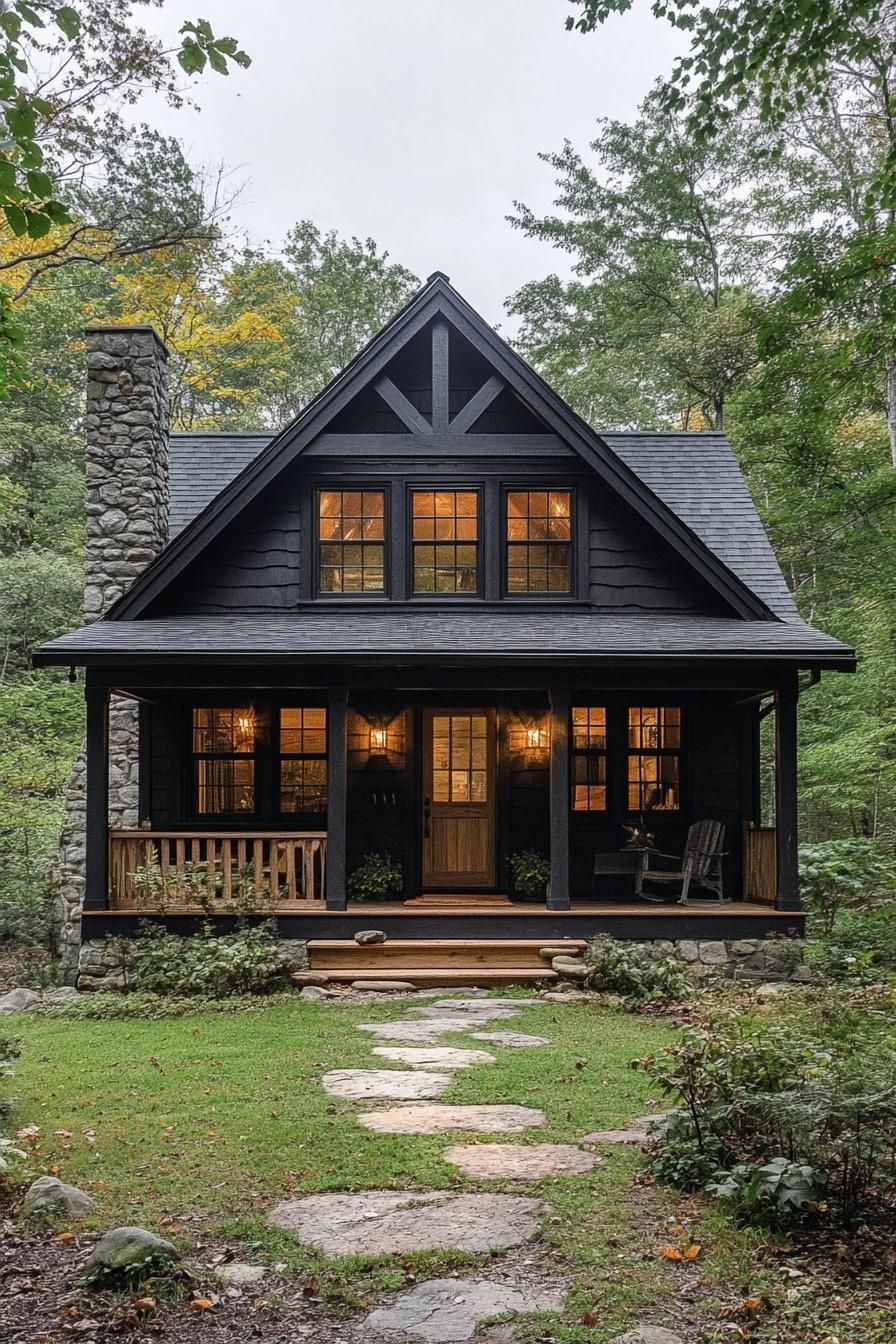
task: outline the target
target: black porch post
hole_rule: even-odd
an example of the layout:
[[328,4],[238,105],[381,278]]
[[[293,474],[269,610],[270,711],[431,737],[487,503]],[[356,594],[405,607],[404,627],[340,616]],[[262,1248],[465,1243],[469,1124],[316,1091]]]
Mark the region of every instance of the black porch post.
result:
[[347,688],[337,687],[329,689],[327,722],[328,781],[327,849],[326,862],[326,907],[332,910],[346,910],[347,772]]
[[551,714],[550,781],[550,864],[551,872],[548,896],[548,909],[570,909],[569,870],[569,716],[570,696],[567,691],[552,690],[550,694]]
[[795,671],[787,682],[778,689],[776,695],[775,774],[776,842],[777,850],[777,908],[783,910],[799,910],[797,766],[797,725],[798,675]]
[[84,910],[105,910],[108,904],[108,879],[109,755],[109,694],[106,688],[87,685],[85,689],[87,715],[85,787],[86,793],[85,856],[85,883]]

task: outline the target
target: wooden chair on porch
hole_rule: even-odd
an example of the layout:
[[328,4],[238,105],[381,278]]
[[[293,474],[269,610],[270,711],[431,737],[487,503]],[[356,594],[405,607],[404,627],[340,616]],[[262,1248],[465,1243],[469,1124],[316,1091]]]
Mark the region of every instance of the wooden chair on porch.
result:
[[[725,825],[714,820],[704,819],[689,826],[684,852],[681,857],[647,850],[645,862],[636,875],[636,896],[649,901],[662,901],[664,897],[645,893],[642,889],[645,882],[660,884],[673,884],[679,888],[678,903],[687,904],[690,887],[697,887],[714,894],[715,900],[721,904],[724,900],[722,863]],[[670,860],[678,865],[675,870],[652,868],[655,859]]]

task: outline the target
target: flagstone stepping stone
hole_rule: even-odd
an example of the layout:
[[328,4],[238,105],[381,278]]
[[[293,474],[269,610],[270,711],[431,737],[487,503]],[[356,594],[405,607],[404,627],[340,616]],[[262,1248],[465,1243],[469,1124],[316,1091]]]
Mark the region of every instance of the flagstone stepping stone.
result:
[[495,1056],[486,1051],[445,1046],[419,1047],[400,1047],[378,1046],[373,1048],[373,1054],[399,1064],[403,1064],[413,1069],[461,1069],[495,1062]]
[[661,1121],[664,1117],[664,1113],[655,1113],[630,1120],[626,1126],[614,1129],[593,1132],[583,1137],[580,1143],[585,1144],[618,1144],[643,1145],[649,1137],[649,1128],[654,1122]]
[[347,1069],[331,1071],[322,1076],[321,1082],[328,1095],[348,1100],[414,1100],[438,1097],[451,1083],[451,1074],[443,1073],[386,1069]]
[[640,1324],[634,1329],[614,1338],[611,1344],[686,1344],[681,1336],[664,1328],[645,1324]]
[[299,1240],[331,1256],[394,1254],[436,1249],[478,1252],[506,1249],[522,1244],[534,1237],[543,1206],[539,1200],[526,1196],[407,1191],[371,1191],[353,1194],[342,1193],[314,1195],[281,1203],[270,1213],[268,1221],[295,1233]]
[[498,1019],[512,1019],[519,1016],[519,1011],[505,1007],[492,1007],[485,1003],[467,1006],[462,1003],[458,1005],[430,1005],[413,1010],[419,1020],[445,1020],[471,1022],[476,1024]]
[[243,1262],[233,1261],[216,1267],[215,1274],[222,1281],[232,1287],[243,1287],[258,1283],[263,1279],[268,1271],[264,1266]]
[[457,1167],[467,1175],[477,1179],[508,1179],[531,1180],[554,1174],[579,1174],[589,1172],[603,1160],[600,1156],[571,1145],[551,1144],[522,1145],[493,1143],[489,1144],[459,1145],[445,1149],[442,1154],[444,1160]]
[[367,1330],[401,1333],[432,1344],[448,1344],[473,1338],[480,1320],[509,1312],[522,1313],[561,1310],[564,1295],[557,1291],[538,1292],[498,1282],[449,1279],[434,1279],[401,1293],[391,1306],[373,1311],[363,1323]]
[[477,1012],[484,1009],[497,1008],[512,1008],[518,1011],[525,1001],[515,998],[496,998],[487,997],[470,999],[450,998],[445,998],[427,1006],[451,1012],[461,1009]]
[[430,1020],[411,1021],[403,1020],[385,1023],[372,1023],[358,1024],[358,1029],[368,1032],[383,1040],[401,1043],[435,1044],[442,1035],[468,1031],[471,1025],[470,1020],[445,1018],[441,1020]]
[[528,1128],[542,1126],[546,1123],[543,1110],[515,1105],[456,1105],[434,1104],[430,1105],[412,1105],[366,1113],[358,1116],[359,1123],[369,1129],[383,1133],[436,1133],[461,1130],[489,1133],[519,1132]]
[[549,1045],[549,1040],[540,1036],[506,1030],[501,1030],[492,1032],[471,1032],[470,1035],[472,1039],[513,1048],[531,1047]]

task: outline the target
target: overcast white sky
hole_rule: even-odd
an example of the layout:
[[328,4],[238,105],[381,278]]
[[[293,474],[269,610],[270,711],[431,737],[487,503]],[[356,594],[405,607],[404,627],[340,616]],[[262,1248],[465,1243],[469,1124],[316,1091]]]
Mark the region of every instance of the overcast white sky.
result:
[[552,200],[552,173],[536,154],[559,147],[565,137],[584,149],[599,115],[628,118],[656,78],[668,72],[682,39],[650,15],[646,0],[589,37],[565,32],[566,0],[249,0],[167,0],[162,12],[147,16],[153,27],[172,39],[184,18],[208,17],[218,35],[236,35],[253,59],[251,69],[228,77],[205,76],[196,87],[202,110],[174,112],[146,102],[140,115],[183,141],[193,163],[227,162],[248,185],[233,218],[256,239],[278,242],[295,220],[308,217],[323,228],[372,238],[421,277],[441,269],[489,321],[501,322],[503,299],[525,281],[565,267],[562,257],[511,229],[504,219],[516,198],[542,210]]

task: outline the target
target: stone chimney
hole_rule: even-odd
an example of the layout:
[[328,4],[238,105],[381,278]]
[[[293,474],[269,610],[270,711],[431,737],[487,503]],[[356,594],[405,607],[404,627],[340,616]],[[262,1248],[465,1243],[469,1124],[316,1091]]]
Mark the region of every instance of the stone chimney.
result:
[[168,529],[168,431],[166,349],[151,327],[94,326],[87,330],[86,485],[87,536],[84,610],[87,622],[100,618],[166,544]]
[[[86,542],[84,614],[88,623],[104,615],[165,546],[168,532],[168,467],[167,350],[152,328],[145,326],[95,326],[87,330],[87,397],[85,423]],[[103,980],[105,952],[101,944],[81,943],[80,915],[84,892],[85,824],[85,762],[82,753],[75,766],[66,799],[58,865],[57,906],[60,963],[67,981],[73,984],[79,972]],[[134,701],[113,696],[109,707],[109,818],[112,828],[138,825],[138,706]]]

